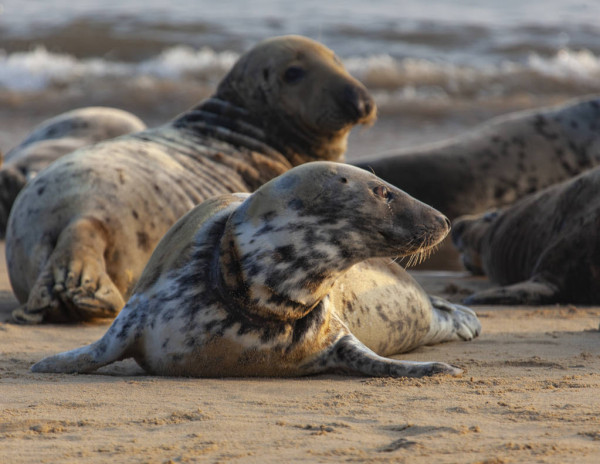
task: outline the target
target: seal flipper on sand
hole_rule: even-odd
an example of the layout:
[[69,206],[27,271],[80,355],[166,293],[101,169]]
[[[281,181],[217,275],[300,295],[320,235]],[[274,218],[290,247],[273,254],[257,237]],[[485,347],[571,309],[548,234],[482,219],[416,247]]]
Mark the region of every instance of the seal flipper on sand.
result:
[[445,363],[435,362],[418,362],[395,360],[380,356],[368,348],[354,336],[350,334],[344,336],[334,344],[328,352],[322,355],[311,363],[320,365],[322,373],[324,367],[342,372],[369,376],[410,377],[421,377],[439,374],[447,374],[457,376],[462,374],[462,370]]
[[464,300],[465,304],[482,305],[541,305],[555,302],[559,293],[559,288],[550,283],[541,281],[535,281],[534,279],[502,287],[493,288],[472,294]]
[[135,327],[135,312],[125,308],[122,313],[122,317],[117,318],[101,339],[89,345],[51,356],[45,358],[31,367],[31,372],[48,373],[90,373],[110,363],[124,359],[132,355],[140,332]]
[[455,340],[461,340],[468,341],[478,336],[481,331],[481,325],[474,311],[467,307],[460,305],[451,303],[441,298],[434,296],[430,296],[433,312],[433,316],[429,333],[423,342],[426,345],[430,345]]
[[104,257],[107,246],[106,230],[98,219],[91,218],[82,218],[75,221],[61,232],[55,248],[30,293],[26,304],[14,311],[13,316],[18,322],[41,322],[39,314],[44,314],[41,320],[57,322],[93,319],[99,317],[115,317],[125,303],[119,291],[107,273]]

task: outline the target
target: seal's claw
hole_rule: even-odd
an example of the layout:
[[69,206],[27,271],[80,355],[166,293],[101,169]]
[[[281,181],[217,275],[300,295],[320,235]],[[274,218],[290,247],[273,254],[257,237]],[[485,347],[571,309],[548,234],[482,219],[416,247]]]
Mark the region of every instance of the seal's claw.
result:
[[494,288],[475,293],[465,299],[463,303],[478,305],[496,305],[500,304],[511,305],[537,305],[552,302],[555,297],[559,292],[557,287],[545,282],[530,281],[526,281],[504,287]]
[[85,320],[97,318],[111,318],[116,316],[125,303],[124,299],[116,286],[102,267],[102,263],[97,262],[94,260],[87,260],[82,264],[74,264],[69,267],[72,269],[80,270],[77,274],[69,272],[67,279],[73,274],[71,280],[72,284],[67,284],[65,289],[60,296],[66,303],[75,308],[78,314],[78,318]]
[[481,325],[475,312],[470,308],[457,304],[451,303],[441,298],[434,296],[430,296],[431,303],[433,307],[434,318],[433,318],[429,334],[427,338],[426,344],[432,344],[459,339],[467,341],[477,337],[481,331]]
[[19,324],[40,324],[43,320],[44,315],[43,312],[27,312],[26,305],[22,305],[12,311],[11,315],[13,319],[13,321]]
[[441,374],[450,375],[456,377],[463,375],[463,370],[454,366],[444,363],[434,362],[436,363],[431,363],[430,371],[426,374],[431,376],[436,375],[443,375]]

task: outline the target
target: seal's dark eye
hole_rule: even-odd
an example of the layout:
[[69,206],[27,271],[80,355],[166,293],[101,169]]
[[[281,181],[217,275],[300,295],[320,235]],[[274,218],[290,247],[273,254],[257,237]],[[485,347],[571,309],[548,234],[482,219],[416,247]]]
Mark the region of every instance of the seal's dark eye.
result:
[[283,78],[286,82],[291,84],[296,83],[303,79],[306,74],[305,70],[297,66],[290,66],[285,72]]
[[343,177],[341,177],[340,180],[341,183],[346,183],[348,182],[347,178]]
[[391,199],[392,195],[390,191],[384,186],[383,185],[379,185],[373,188],[373,190],[374,194],[379,197],[385,199],[389,201]]

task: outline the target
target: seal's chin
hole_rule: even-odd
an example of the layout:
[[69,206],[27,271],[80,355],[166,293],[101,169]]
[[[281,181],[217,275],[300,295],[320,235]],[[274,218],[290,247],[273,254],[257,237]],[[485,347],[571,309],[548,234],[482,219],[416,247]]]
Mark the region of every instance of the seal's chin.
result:
[[[397,260],[407,268],[416,265],[420,264],[427,259],[437,250],[439,245],[447,235],[448,230],[436,234],[430,235],[426,234],[422,234],[414,237],[410,240],[395,240],[403,245],[394,248],[392,252],[393,261]],[[380,235],[387,240],[385,241],[394,242],[384,231],[379,231]]]
[[400,259],[400,263],[404,265],[405,268],[407,268],[418,265],[428,259],[438,248],[438,244],[429,247],[420,249],[418,251],[398,257]]

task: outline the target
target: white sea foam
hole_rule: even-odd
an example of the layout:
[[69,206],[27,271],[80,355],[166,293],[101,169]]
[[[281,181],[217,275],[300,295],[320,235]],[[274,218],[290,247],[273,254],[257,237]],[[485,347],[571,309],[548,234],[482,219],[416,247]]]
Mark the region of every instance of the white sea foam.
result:
[[[581,86],[588,91],[600,91],[600,57],[587,50],[577,50],[560,49],[554,56],[546,57],[532,53],[523,63],[507,61],[491,65],[469,66],[440,61],[412,58],[397,59],[386,54],[361,57],[349,57],[344,60],[349,71],[364,82],[372,91],[385,92],[408,99],[433,99],[451,96],[496,96],[518,92],[553,92]],[[138,63],[112,61],[101,58],[78,59],[70,55],[53,53],[40,46],[30,51],[7,54],[0,51],[0,88],[16,92],[23,92],[41,90],[56,85],[65,86],[74,85],[83,80],[103,79],[108,77],[129,79],[144,78],[172,81],[183,79],[193,79],[215,84],[235,62],[239,55],[232,51],[217,52],[209,48],[194,49],[186,46],[177,46],[169,48],[152,58]]]
[[0,88],[16,91],[30,91],[41,90],[52,85],[68,85],[83,79],[114,77],[125,78],[150,77],[171,80],[176,80],[188,75],[206,79],[218,79],[231,67],[239,56],[233,52],[224,52],[218,53],[208,48],[197,50],[184,46],[177,46],[167,49],[152,59],[138,63],[115,62],[99,58],[88,58],[79,60],[70,55],[53,53],[40,46],[28,52],[18,52],[7,54],[0,51]]

